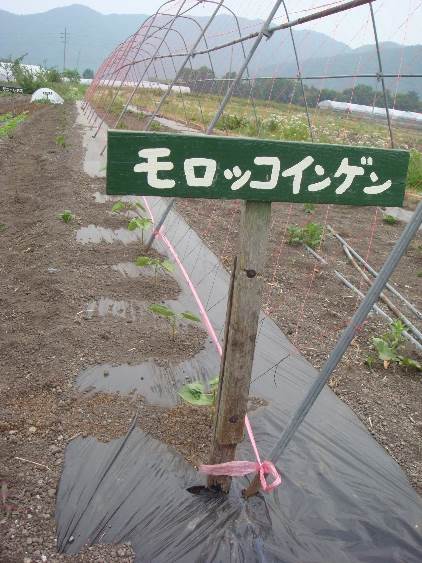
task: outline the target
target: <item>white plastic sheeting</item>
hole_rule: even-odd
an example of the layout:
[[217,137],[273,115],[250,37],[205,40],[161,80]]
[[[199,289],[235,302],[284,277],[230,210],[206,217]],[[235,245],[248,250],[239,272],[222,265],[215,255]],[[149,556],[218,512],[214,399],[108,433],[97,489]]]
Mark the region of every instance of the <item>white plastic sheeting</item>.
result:
[[53,104],[63,104],[64,102],[63,98],[59,94],[53,90],[49,88],[40,88],[34,92],[31,98],[31,102],[38,101],[47,101]]
[[[329,100],[325,100],[318,103],[318,107],[322,109],[329,109],[334,111],[338,111],[359,114],[369,117],[372,116],[378,118],[386,119],[386,112],[385,108],[381,108],[344,102],[340,102]],[[412,122],[422,124],[422,114],[420,113],[389,109],[389,112],[391,119],[396,120]]]
[[[0,80],[8,82],[10,81],[14,81],[14,76],[12,70],[12,66],[13,66],[11,62],[0,62]],[[33,75],[38,74],[42,67],[35,65],[21,64],[27,70]]]
[[[164,91],[168,90],[169,85],[163,83],[147,81],[142,81],[138,84],[137,82],[131,81],[125,81],[115,80],[112,78],[107,79],[103,79],[98,83],[102,86],[117,87],[123,86],[124,87],[134,87],[138,86],[139,88],[159,90]],[[174,93],[184,93],[189,94],[191,91],[188,86],[174,85],[171,91]]]

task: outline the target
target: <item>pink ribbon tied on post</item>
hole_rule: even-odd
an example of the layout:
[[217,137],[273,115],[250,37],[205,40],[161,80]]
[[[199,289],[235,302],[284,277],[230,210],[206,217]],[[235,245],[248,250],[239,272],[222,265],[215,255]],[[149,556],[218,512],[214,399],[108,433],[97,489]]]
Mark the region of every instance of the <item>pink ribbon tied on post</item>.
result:
[[[280,475],[272,462],[267,460],[261,461],[252,430],[248,416],[246,414],[245,419],[245,425],[257,460],[256,462],[244,461],[235,461],[211,465],[199,465],[199,471],[204,474],[217,476],[221,475],[230,476],[243,476],[249,474],[259,472],[261,487],[264,492],[270,492],[280,485],[282,481]],[[272,475],[273,479],[272,483],[267,483],[265,475]]]

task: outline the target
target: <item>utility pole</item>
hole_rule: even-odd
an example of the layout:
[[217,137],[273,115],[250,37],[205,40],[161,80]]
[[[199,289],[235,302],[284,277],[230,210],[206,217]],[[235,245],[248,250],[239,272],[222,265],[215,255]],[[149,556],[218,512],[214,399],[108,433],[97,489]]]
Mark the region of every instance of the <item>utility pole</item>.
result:
[[63,72],[65,71],[66,67],[66,51],[68,39],[67,29],[65,26],[64,31],[65,32],[61,32],[60,36],[64,45],[63,58]]

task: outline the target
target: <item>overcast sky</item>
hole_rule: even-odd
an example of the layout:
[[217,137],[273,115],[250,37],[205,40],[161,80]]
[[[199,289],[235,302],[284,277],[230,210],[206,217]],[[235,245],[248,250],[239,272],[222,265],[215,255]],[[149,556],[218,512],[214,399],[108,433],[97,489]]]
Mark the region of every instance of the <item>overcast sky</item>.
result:
[[[373,5],[376,12],[378,30],[380,41],[394,41],[399,43],[410,44],[422,43],[422,0],[376,0]],[[0,0],[0,8],[18,14],[25,14],[45,11],[53,8],[77,3],[88,6],[104,14],[117,13],[134,13],[152,14],[164,1],[152,0],[81,0],[74,2],[67,0]],[[362,6],[350,12],[328,17],[324,21],[313,22],[304,26],[327,34],[354,47],[373,42],[373,35],[368,20],[369,6]],[[274,2],[269,0],[226,0],[225,4],[235,10],[238,15],[248,18],[264,18],[269,11]],[[292,19],[305,15],[312,9],[317,11],[319,6],[332,3],[336,0],[287,0],[286,3]],[[195,14],[207,15],[213,7],[209,5],[196,8]],[[284,20],[281,9],[277,15],[277,22]]]

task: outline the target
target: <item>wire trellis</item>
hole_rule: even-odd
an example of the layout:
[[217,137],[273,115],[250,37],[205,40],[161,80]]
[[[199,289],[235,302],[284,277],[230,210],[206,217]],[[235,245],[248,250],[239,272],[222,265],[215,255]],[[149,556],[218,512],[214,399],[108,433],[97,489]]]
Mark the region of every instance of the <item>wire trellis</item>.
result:
[[[260,29],[248,33],[237,14],[222,1],[170,0],[164,3],[154,15],[150,16],[134,34],[117,46],[100,67],[86,95],[85,111],[94,128],[95,137],[103,127],[126,127],[125,117],[142,114],[138,129],[149,131],[164,118],[171,128],[182,131],[181,120],[195,131],[205,134],[231,134],[228,111],[235,100],[242,99],[245,108],[249,107],[253,118],[244,127],[251,137],[261,137],[264,118],[271,112],[277,85],[286,80],[290,89],[289,109],[294,107],[296,87],[300,88],[308,140],[318,142],[316,118],[319,104],[312,111],[307,96],[305,81],[354,79],[349,99],[352,105],[357,79],[373,79],[377,86],[373,100],[374,107],[379,88],[383,98],[389,145],[395,147],[393,120],[399,81],[404,78],[421,79],[422,74],[402,72],[402,60],[398,73],[384,72],[382,55],[373,4],[376,0],[359,0],[330,2],[297,12],[306,14],[292,19],[285,0],[276,0],[260,23]],[[367,25],[372,28],[377,68],[374,72],[337,73],[316,74],[303,72],[295,32],[296,27],[366,6],[369,10]],[[259,55],[261,42],[275,40],[283,30],[288,30],[297,73],[293,75],[280,73],[256,75],[253,66]],[[272,267],[262,301],[266,313],[277,314],[271,302],[281,273],[281,262],[292,212],[291,204],[284,215],[273,221],[272,230],[280,235],[280,245],[273,250]],[[308,307],[318,270],[317,264],[311,261],[305,291],[300,303],[293,332],[293,341],[296,346],[305,313]],[[237,202],[227,202],[231,206],[225,224],[225,238],[222,250],[223,257],[229,251],[233,238],[235,214],[240,210]],[[375,209],[367,232],[355,235],[367,239],[365,259],[368,263],[380,212]],[[217,17],[224,14],[232,20],[231,40],[222,40],[223,33],[211,33]],[[219,202],[215,202],[203,228],[203,236],[207,237],[212,231],[213,219],[219,212]],[[225,53],[229,71],[225,76],[216,77],[217,57]],[[210,301],[216,273],[214,265],[212,270],[202,273],[211,279],[211,289],[204,308],[209,311],[217,304]],[[394,101],[390,109],[386,79],[396,79]],[[187,23],[194,27],[196,35],[190,46],[184,37],[184,27]],[[195,9],[205,5],[211,10],[204,22],[195,17]],[[173,198],[155,226],[156,233],[166,219],[174,204]],[[323,212],[324,233],[331,219],[330,206],[326,206]],[[256,92],[261,84],[269,85],[266,95],[258,99]],[[204,61],[204,56],[210,68],[201,75],[197,60]],[[175,115],[168,109],[169,104],[174,106],[180,101],[182,111]],[[274,365],[274,377],[286,354],[286,350],[280,350],[280,361]],[[294,432],[293,426],[282,444],[282,450],[286,447]],[[199,250],[193,261],[192,272],[197,268],[201,258]],[[191,119],[192,105],[199,114],[199,119]],[[182,237],[191,237],[193,230],[189,226]],[[361,295],[362,280],[359,288],[354,287],[355,294]],[[319,102],[323,88],[321,84],[317,98]],[[324,373],[327,378],[331,372],[327,367]],[[190,255],[198,251],[195,247],[190,249]],[[172,215],[170,221],[177,221],[177,215]],[[323,260],[326,264],[330,261],[326,256]],[[295,418],[300,424],[301,415]]]

